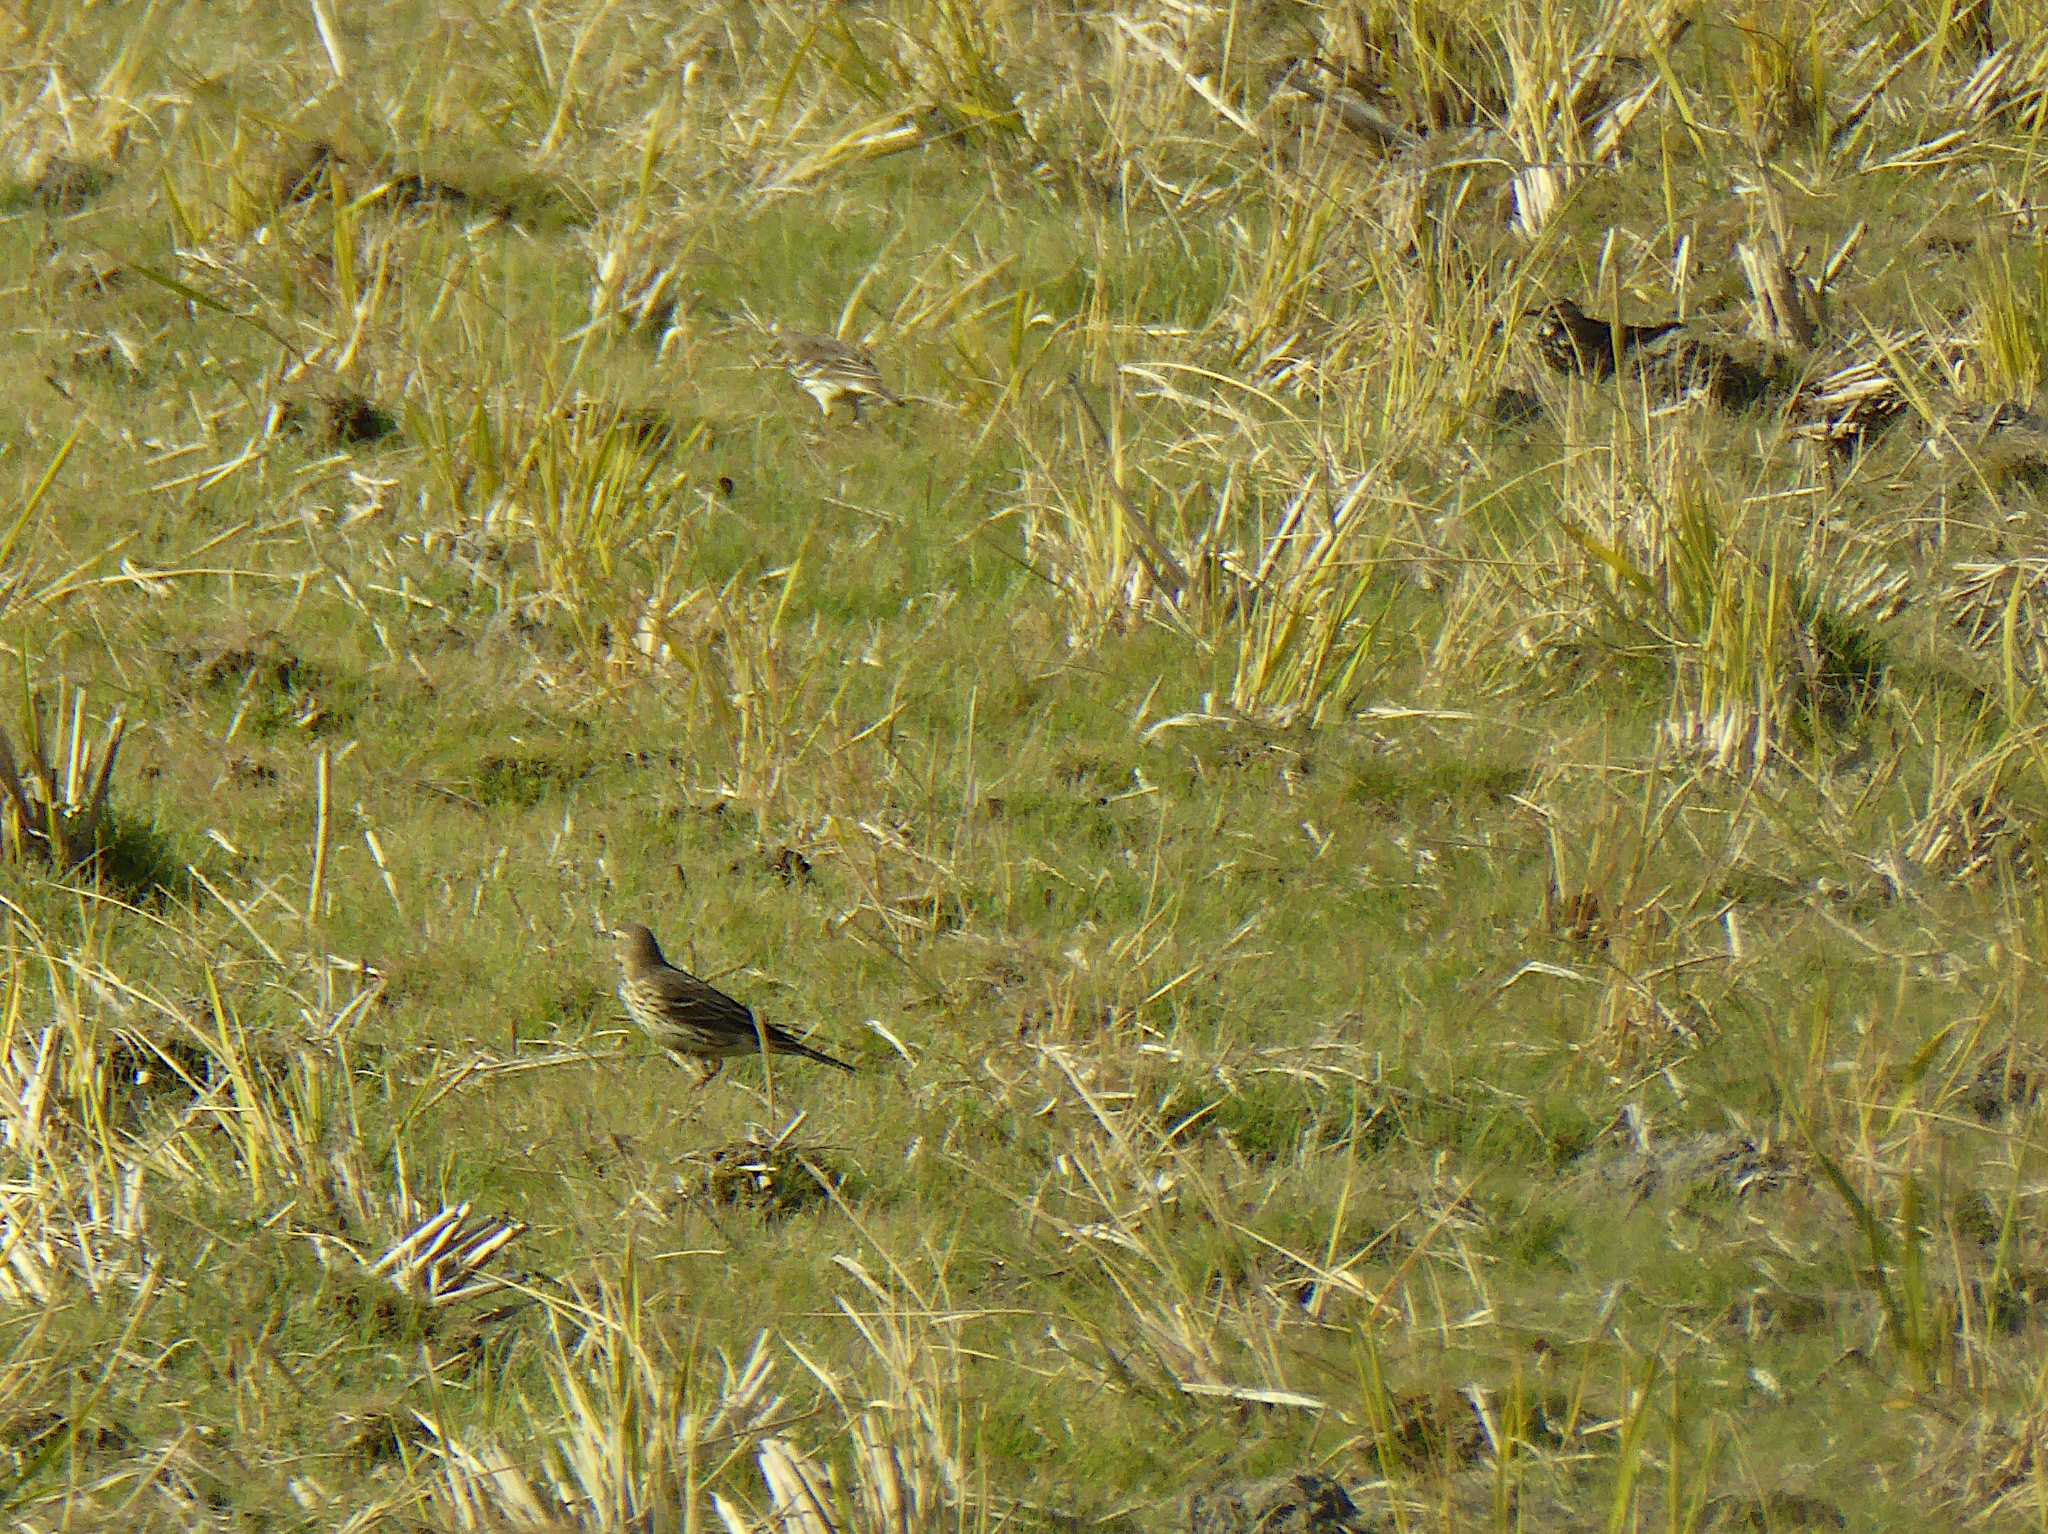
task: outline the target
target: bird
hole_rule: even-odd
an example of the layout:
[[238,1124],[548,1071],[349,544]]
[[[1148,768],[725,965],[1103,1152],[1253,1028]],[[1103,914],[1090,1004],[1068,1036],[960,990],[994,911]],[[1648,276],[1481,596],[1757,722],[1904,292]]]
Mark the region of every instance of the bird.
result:
[[778,325],[770,327],[780,359],[802,390],[812,395],[827,418],[840,400],[848,400],[855,422],[859,421],[862,401],[872,399],[894,406],[907,403],[884,384],[872,353],[865,347],[833,337],[785,331]]
[[1679,320],[1647,325],[1610,324],[1607,320],[1588,315],[1573,299],[1563,298],[1524,312],[1526,317],[1541,317],[1536,334],[1537,349],[1545,362],[1556,372],[1603,378],[1615,372],[1618,358],[1639,350],[1682,328]]
[[695,1062],[701,1069],[700,1088],[717,1076],[725,1058],[763,1052],[795,1055],[853,1073],[853,1066],[803,1043],[778,1026],[757,1020],[749,1006],[667,962],[652,931],[644,924],[628,923],[613,931],[621,979],[617,992],[635,1024],[679,1061]]

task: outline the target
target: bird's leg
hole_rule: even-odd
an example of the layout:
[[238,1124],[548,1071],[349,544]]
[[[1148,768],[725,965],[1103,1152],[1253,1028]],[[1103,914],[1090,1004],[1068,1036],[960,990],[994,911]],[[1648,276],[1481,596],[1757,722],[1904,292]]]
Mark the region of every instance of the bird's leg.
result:
[[709,1086],[721,1071],[723,1062],[720,1058],[713,1057],[703,1061],[695,1090],[700,1091]]

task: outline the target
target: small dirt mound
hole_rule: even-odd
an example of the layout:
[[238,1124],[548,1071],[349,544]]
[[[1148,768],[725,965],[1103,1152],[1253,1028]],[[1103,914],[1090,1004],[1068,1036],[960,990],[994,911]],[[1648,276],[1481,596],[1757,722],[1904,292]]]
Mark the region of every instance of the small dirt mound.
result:
[[781,1218],[816,1207],[828,1199],[828,1183],[837,1186],[844,1180],[830,1163],[824,1148],[746,1139],[689,1157],[683,1181],[686,1193],[721,1208],[752,1210],[770,1218]]
[[2001,1046],[1988,1054],[1979,1065],[1977,1071],[1963,1086],[1963,1102],[1980,1121],[1990,1123],[2015,1110],[2031,1107],[2040,1097],[2044,1082],[2048,1080],[2048,1064],[2039,1055],[2024,1050]]
[[1187,1534],[1373,1534],[1377,1526],[1365,1518],[1342,1486],[1332,1478],[1313,1471],[1301,1471],[1253,1483],[1227,1483],[1193,1492],[1187,1500]]
[[333,446],[353,446],[375,443],[392,435],[398,430],[394,417],[367,397],[350,391],[338,391],[320,400],[320,425],[322,440]]
[[1772,1531],[1845,1529],[1848,1525],[1842,1510],[1829,1501],[1802,1492],[1774,1491],[1763,1496],[1746,1498],[1721,1497],[1708,1504],[1706,1528],[1719,1531]]
[[61,156],[52,156],[43,166],[28,190],[31,202],[49,213],[69,214],[81,211],[106,188],[110,178],[105,168]]

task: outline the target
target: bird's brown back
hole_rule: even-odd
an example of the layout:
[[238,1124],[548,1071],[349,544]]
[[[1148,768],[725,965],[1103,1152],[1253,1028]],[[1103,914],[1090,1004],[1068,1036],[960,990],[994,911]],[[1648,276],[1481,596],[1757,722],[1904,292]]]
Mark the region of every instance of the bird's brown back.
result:
[[650,929],[640,924],[629,924],[618,931],[618,952],[623,989],[629,992],[628,1005],[637,1009],[644,1008],[664,1018],[677,1015],[702,1019],[711,1025],[746,1031],[753,1028],[753,1013],[748,1006],[697,977],[668,963]]
[[844,395],[853,398],[857,417],[859,399],[867,396],[896,406],[906,402],[884,383],[874,357],[867,348],[832,337],[782,333],[777,336],[777,346],[786,368],[799,385],[819,399],[821,408],[828,408],[828,400]]
[[631,977],[630,983],[649,994],[664,1013],[670,1015],[685,1015],[744,1033],[754,1029],[754,1015],[750,1007],[695,976],[664,964],[661,968],[643,971]]
[[616,932],[621,976],[619,994],[636,1024],[664,1048],[678,1055],[710,1060],[762,1050],[799,1055],[851,1072],[854,1067],[806,1044],[774,1024],[758,1024],[751,1008],[699,978],[668,963],[651,931],[641,924],[627,924]]
[[827,368],[863,373],[875,373],[877,369],[873,355],[864,347],[832,337],[784,332],[777,338],[781,353],[787,364],[797,368]]
[[1557,371],[1603,375],[1614,370],[1618,357],[1648,346],[1682,328],[1678,320],[1641,325],[1628,324],[1612,325],[1605,319],[1589,315],[1572,299],[1554,300],[1535,312],[1540,318],[1536,344],[1545,361]]

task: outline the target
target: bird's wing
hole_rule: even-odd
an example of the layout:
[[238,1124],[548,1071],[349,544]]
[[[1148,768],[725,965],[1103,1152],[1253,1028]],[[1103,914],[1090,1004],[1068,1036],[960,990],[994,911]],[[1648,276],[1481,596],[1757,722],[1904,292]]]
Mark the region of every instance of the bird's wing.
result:
[[813,358],[817,363],[857,374],[873,375],[877,373],[877,365],[871,352],[865,346],[831,337],[814,338]]
[[659,984],[664,1000],[672,1005],[681,1005],[708,1017],[730,1022],[743,1029],[752,1029],[754,1016],[748,1006],[688,972],[670,967],[659,975]]

